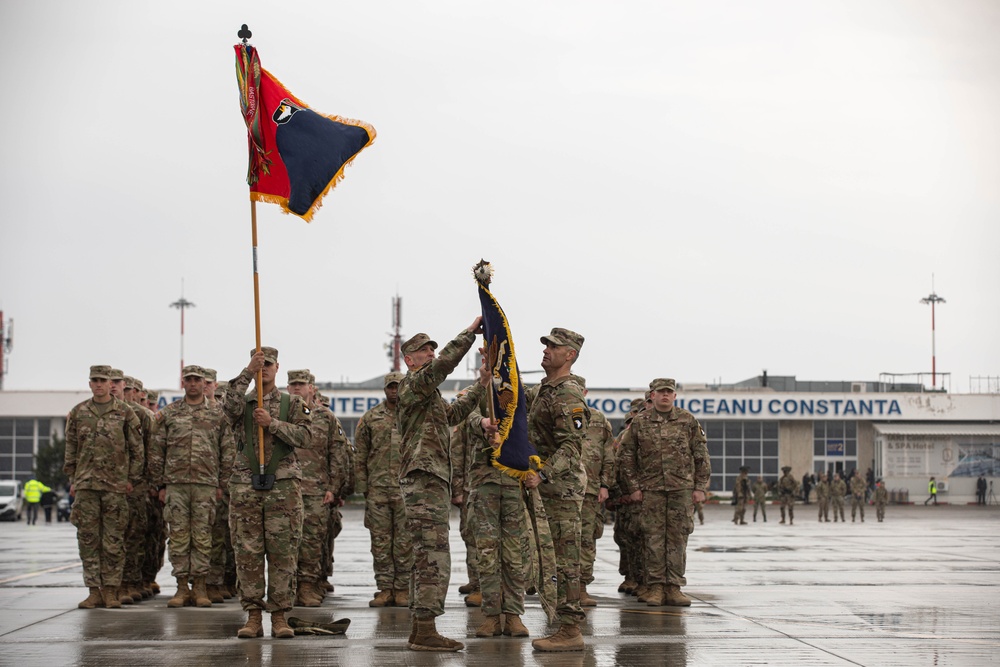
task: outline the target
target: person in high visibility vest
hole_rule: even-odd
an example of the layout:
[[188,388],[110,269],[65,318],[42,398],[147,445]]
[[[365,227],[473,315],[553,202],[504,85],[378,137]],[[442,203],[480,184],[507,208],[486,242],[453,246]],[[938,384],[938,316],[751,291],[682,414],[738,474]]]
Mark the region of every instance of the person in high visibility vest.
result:
[[51,489],[36,479],[31,479],[26,484],[24,488],[24,498],[27,505],[27,524],[30,525],[37,523],[38,512],[42,494],[47,492],[51,492]]
[[933,500],[933,504],[937,506],[937,487],[936,482],[934,477],[931,477],[928,485],[929,497],[925,501],[924,505]]

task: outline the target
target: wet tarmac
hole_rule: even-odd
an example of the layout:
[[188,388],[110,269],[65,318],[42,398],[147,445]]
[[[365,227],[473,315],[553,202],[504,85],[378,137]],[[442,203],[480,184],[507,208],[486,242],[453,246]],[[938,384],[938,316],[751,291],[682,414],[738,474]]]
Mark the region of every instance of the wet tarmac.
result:
[[[437,626],[445,635],[465,641],[467,650],[450,655],[407,651],[408,610],[366,606],[374,591],[369,541],[360,506],[346,507],[344,530],[336,544],[335,591],[319,609],[296,609],[291,615],[312,620],[352,619],[347,636],[271,639],[266,619],[264,639],[240,640],[234,636],[244,617],[235,599],[208,609],[168,609],[165,604],[174,590],[167,565],[158,580],[164,590],[156,599],[119,610],[78,610],[75,605],[85,596],[73,527],[62,522],[49,525],[0,524],[0,666],[301,665],[391,666],[457,665],[581,667],[611,665],[644,666],[760,665],[971,666],[1000,664],[1000,508],[964,506],[889,506],[886,522],[878,524],[870,507],[864,523],[817,523],[814,505],[798,507],[795,525],[779,525],[777,506],[769,510],[769,521],[734,526],[729,505],[706,506],[706,523],[697,527],[689,542],[687,592],[695,601],[690,608],[648,607],[618,593],[617,552],[609,526],[598,546],[597,581],[589,589],[600,605],[588,611],[583,654],[542,654],[533,652],[529,639],[476,639],[473,631],[482,619],[479,610],[466,608],[456,588],[466,581],[463,547],[453,520],[453,573],[447,609]],[[534,638],[546,632],[545,620],[536,598],[529,598],[524,621]]]

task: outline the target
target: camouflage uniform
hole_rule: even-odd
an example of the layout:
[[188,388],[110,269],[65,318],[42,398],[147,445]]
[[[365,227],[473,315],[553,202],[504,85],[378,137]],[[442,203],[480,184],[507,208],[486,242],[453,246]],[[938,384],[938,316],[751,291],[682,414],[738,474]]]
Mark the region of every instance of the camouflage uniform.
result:
[[581,516],[581,583],[584,588],[594,581],[594,566],[597,542],[604,534],[605,516],[603,503],[598,503],[598,495],[601,488],[608,489],[615,483],[615,460],[616,452],[612,429],[606,417],[599,410],[590,409],[590,416],[582,447],[582,461],[587,481]]
[[[212,528],[212,549],[209,575],[207,580],[210,587],[218,588],[224,599],[230,599],[236,592],[236,582],[235,559],[229,525],[229,510],[231,501],[227,476],[224,481],[222,497],[216,501],[215,518]],[[212,403],[221,410],[223,398],[229,383],[224,381],[216,384]]]
[[376,585],[380,591],[392,590],[409,591],[412,565],[412,536],[406,528],[406,516],[399,484],[400,450],[401,437],[396,424],[396,414],[383,402],[362,415],[355,432],[355,490],[365,496],[365,526],[370,531],[371,547]]
[[778,490],[781,503],[780,511],[782,517],[780,523],[785,524],[786,508],[787,510],[789,524],[793,523],[795,498],[798,495],[800,487],[799,482],[790,474],[791,468],[785,465],[782,469],[784,475],[779,479],[778,486]]
[[816,490],[818,509],[818,520],[821,522],[829,522],[830,488],[830,484],[825,474],[821,474],[816,486]]
[[766,509],[768,488],[766,483],[761,478],[753,484],[752,490],[754,498],[754,508],[753,519],[756,523],[758,510],[759,509],[762,515],[763,521],[766,522]]
[[874,505],[875,503],[878,522],[882,522],[884,520],[885,512],[885,508],[888,502],[888,492],[883,483],[879,481],[874,496]]
[[861,522],[864,522],[865,496],[867,486],[863,478],[859,473],[855,473],[851,480],[850,486],[852,502],[851,506],[852,522],[855,521],[856,512],[860,512]]
[[466,566],[468,577],[467,587],[473,592],[480,590],[480,582],[478,570],[478,563],[477,544],[472,517],[471,489],[466,482],[469,477],[467,463],[469,459],[466,455],[469,442],[467,429],[460,425],[452,431],[451,440],[452,471],[453,475],[452,481],[453,495],[460,491],[463,495],[463,500],[459,508],[460,512],[459,531],[466,548]]
[[644,399],[635,399],[629,412],[624,421],[624,428],[617,436],[615,444],[617,460],[615,483],[610,491],[609,506],[613,505],[615,509],[614,540],[620,549],[619,572],[625,579],[619,587],[619,592],[634,593],[640,584],[645,584],[645,566],[643,558],[643,550],[644,538],[641,526],[641,505],[632,503],[622,503],[621,500],[628,495],[621,460],[620,442],[625,432],[630,426],[633,419],[645,406]]
[[124,534],[128,523],[127,484],[138,485],[141,481],[144,459],[139,418],[128,404],[112,396],[109,402],[98,404],[92,399],[80,403],[71,410],[67,418],[64,472],[73,488],[75,495],[70,521],[77,527],[77,536],[85,586],[115,589],[121,585],[125,555]]
[[235,455],[235,444],[231,430],[220,408],[205,400],[193,406],[182,399],[168,405],[156,414],[156,428],[148,467],[153,487],[166,490],[165,517],[169,527],[169,555],[174,577],[208,577],[212,552],[212,529],[215,517],[217,491],[227,485]]
[[537,487],[543,501],[556,554],[558,603],[556,613],[562,626],[578,626],[586,619],[580,602],[581,523],[582,507],[587,481],[582,461],[582,451],[589,414],[580,384],[570,374],[553,380],[543,379],[530,405],[528,417],[529,441],[534,444],[543,463],[543,483]]
[[[291,609],[294,602],[294,586],[303,513],[300,485],[301,472],[295,450],[309,447],[311,413],[300,397],[291,396],[286,423],[279,420],[281,393],[275,388],[263,398],[263,407],[271,414],[272,422],[264,431],[264,462],[270,461],[275,437],[294,449],[281,459],[275,472],[276,481],[270,491],[256,491],[251,484],[251,476],[260,470],[250,470],[247,448],[258,448],[258,427],[253,424],[249,442],[245,435],[244,412],[253,409],[257,396],[256,388],[246,394],[254,375],[245,369],[230,382],[224,398],[223,410],[233,430],[238,450],[229,486],[231,498],[230,523],[235,554],[240,599],[243,610],[263,609],[283,612]],[[266,604],[264,561],[267,557]]]
[[841,521],[846,521],[844,514],[844,498],[847,492],[847,487],[846,483],[843,479],[838,477],[831,484],[831,498],[834,516],[834,522],[838,522],[838,514]]
[[735,507],[733,519],[733,523],[739,525],[746,525],[745,516],[747,503],[750,499],[751,490],[747,471],[742,468],[734,483],[733,494],[735,501]]
[[331,446],[339,471],[337,479],[339,483],[332,490],[334,497],[333,502],[326,506],[325,516],[327,521],[326,538],[322,544],[322,579],[333,575],[334,544],[343,527],[340,507],[345,499],[355,492],[354,452],[340,421],[328,407],[318,403],[313,411],[314,419],[332,420],[331,432],[335,433]]
[[[147,569],[145,563],[147,557],[149,536],[149,507],[152,502],[151,492],[155,493],[155,489],[151,486],[148,467],[144,467],[141,479],[127,495],[129,510],[129,520],[125,535],[126,558],[123,573],[123,582],[128,585],[138,587],[145,579],[144,573]],[[140,402],[127,402],[140,420],[145,461],[148,465],[151,454],[153,434],[155,427],[155,414]]]
[[695,417],[684,409],[674,406],[668,413],[651,408],[637,415],[621,439],[621,460],[628,492],[642,491],[641,507],[646,548],[645,553],[647,583],[651,586],[685,586],[687,536],[693,531],[693,490],[707,491],[711,474],[711,468],[704,431]]
[[[402,438],[400,453],[400,486],[404,502],[408,531],[414,537],[412,574],[409,601],[415,619],[429,619],[443,614],[451,567],[449,539],[449,512],[451,495],[450,426],[456,425],[467,417],[485,393],[485,388],[478,383],[463,397],[450,404],[441,397],[438,387],[457,366],[475,342],[476,335],[465,329],[443,348],[438,356],[417,369],[408,371],[398,388],[397,422]],[[418,342],[423,339],[418,335],[406,343]]]

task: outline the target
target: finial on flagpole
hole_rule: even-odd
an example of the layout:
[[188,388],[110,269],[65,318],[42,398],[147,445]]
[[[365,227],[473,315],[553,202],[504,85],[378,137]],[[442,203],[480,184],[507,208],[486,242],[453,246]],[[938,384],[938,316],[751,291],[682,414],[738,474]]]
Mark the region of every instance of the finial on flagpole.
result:
[[473,275],[479,283],[485,287],[489,287],[493,274],[493,269],[490,263],[483,259],[473,267]]
[[238,33],[238,37],[242,39],[242,43],[245,47],[248,43],[248,40],[252,37],[252,33],[248,28],[247,24],[242,24],[241,28]]

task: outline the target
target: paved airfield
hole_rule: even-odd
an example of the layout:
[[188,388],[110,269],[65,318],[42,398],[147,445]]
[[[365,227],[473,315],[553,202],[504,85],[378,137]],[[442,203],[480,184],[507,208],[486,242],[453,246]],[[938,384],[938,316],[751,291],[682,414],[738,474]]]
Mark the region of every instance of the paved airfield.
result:
[[[609,525],[598,546],[597,580],[590,590],[600,605],[588,611],[583,654],[533,653],[529,639],[474,639],[481,613],[465,607],[456,587],[466,582],[463,548],[453,516],[452,529],[453,572],[447,610],[437,626],[445,635],[465,641],[467,650],[453,654],[416,653],[405,649],[410,623],[406,609],[371,609],[366,605],[374,590],[368,539],[360,506],[346,507],[344,529],[336,544],[335,592],[320,609],[296,608],[290,615],[313,620],[352,619],[347,636],[271,639],[265,613],[265,638],[241,641],[234,636],[244,617],[235,599],[209,609],[167,609],[166,603],[174,589],[167,564],[158,579],[164,591],[155,599],[118,610],[78,610],[76,604],[85,597],[73,526],[63,523],[43,525],[0,523],[0,665],[34,666],[73,665],[344,665],[352,667],[409,665],[572,666],[833,665],[971,667],[1000,663],[1000,508],[963,506],[889,506],[886,523],[878,523],[870,506],[864,523],[817,523],[814,505],[798,507],[795,526],[780,525],[778,507],[769,507],[769,522],[734,526],[729,505],[706,506],[706,524],[697,526],[689,544],[687,593],[695,600],[692,608],[648,607],[616,592],[618,551]],[[528,598],[524,620],[534,639],[547,629],[536,598]]]

